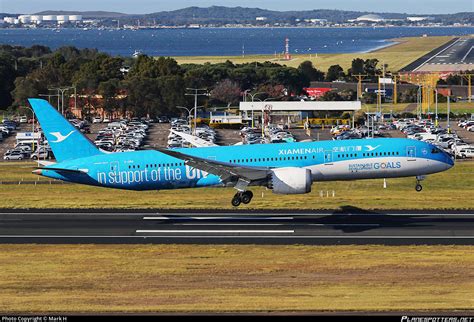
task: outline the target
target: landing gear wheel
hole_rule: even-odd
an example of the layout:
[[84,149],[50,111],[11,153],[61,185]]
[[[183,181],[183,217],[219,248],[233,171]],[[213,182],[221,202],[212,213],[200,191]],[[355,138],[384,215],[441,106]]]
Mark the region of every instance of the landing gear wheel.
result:
[[417,192],[418,192],[422,191],[422,185],[418,183],[415,188]]
[[238,207],[241,203],[242,199],[241,201],[241,194],[240,192],[236,194],[235,194],[231,202],[234,207]]
[[246,191],[242,193],[241,199],[242,203],[246,204],[250,203],[253,197],[253,193],[250,191]]

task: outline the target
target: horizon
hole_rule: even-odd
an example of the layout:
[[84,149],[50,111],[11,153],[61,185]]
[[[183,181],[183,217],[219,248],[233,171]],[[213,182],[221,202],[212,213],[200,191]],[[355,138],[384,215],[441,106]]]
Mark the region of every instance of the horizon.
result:
[[[84,0],[80,3],[65,3],[59,0],[45,0],[34,4],[26,0],[0,0],[0,12],[10,14],[32,14],[44,11],[76,11],[80,12],[95,11],[103,11],[134,15],[150,14],[157,12],[185,9],[191,7],[208,8],[214,6],[233,8],[239,7],[253,9],[259,9],[283,12],[290,11],[333,10],[364,12],[410,14],[427,15],[434,14],[451,14],[474,11],[474,0],[459,0],[454,3],[448,3],[444,0],[426,0],[418,1],[414,4],[412,0],[400,0],[395,3],[381,3],[376,0],[366,0],[363,5],[357,4],[349,0],[333,0],[329,6],[323,1],[300,0],[296,3],[289,4],[282,0],[276,0],[269,4],[267,1],[259,0],[250,1],[246,0],[202,0],[196,1],[178,0],[165,4],[157,4],[152,0],[135,0],[132,6],[129,1],[121,0],[122,1],[105,0],[98,3],[94,0]],[[136,11],[137,7],[141,8],[148,7],[148,10]]]

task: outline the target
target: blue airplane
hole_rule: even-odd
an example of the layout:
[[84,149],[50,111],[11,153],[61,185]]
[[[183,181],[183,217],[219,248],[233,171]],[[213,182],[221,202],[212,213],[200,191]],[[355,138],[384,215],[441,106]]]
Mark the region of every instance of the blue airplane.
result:
[[103,187],[133,190],[154,190],[220,186],[232,186],[238,191],[232,199],[232,205],[238,207],[241,203],[248,204],[253,196],[249,186],[264,186],[270,188],[275,194],[300,194],[309,193],[313,182],[324,181],[405,177],[416,176],[416,191],[423,190],[420,182],[426,175],[447,170],[454,165],[452,157],[434,145],[416,140],[388,138],[380,139],[368,139],[232,146],[148,150],[112,153],[100,150],[46,101],[41,99],[28,99],[32,107],[56,158],[56,163],[47,163],[33,172],[39,175],[70,182]]

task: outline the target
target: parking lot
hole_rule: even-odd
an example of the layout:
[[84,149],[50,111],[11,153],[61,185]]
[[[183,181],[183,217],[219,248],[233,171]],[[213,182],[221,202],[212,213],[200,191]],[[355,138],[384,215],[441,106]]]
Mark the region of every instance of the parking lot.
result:
[[[175,147],[179,145],[170,146],[170,142],[184,142],[169,132],[171,128],[191,134],[191,130],[184,121],[178,121],[179,125],[172,123],[138,122],[139,121],[123,122],[113,127],[113,123],[95,123],[86,125],[86,136],[104,150],[113,151],[129,151],[139,149],[152,149],[160,147]],[[340,139],[366,138],[368,129],[364,127],[349,130],[341,126],[337,128],[313,128],[309,130],[298,128],[280,129],[276,127],[270,127],[265,134],[266,139],[262,140],[262,134],[261,129],[252,129],[246,128],[242,130],[234,129],[217,129],[213,130],[206,126],[201,126],[199,129],[201,137],[207,139],[212,135],[212,143],[220,145],[274,143],[295,142]],[[15,148],[17,133],[30,132],[33,125],[21,122],[16,130],[0,142],[0,153],[3,157],[7,151]],[[474,145],[474,133],[460,127],[456,121],[451,121],[451,128],[455,134],[452,139],[460,144]],[[377,137],[406,137],[413,138],[414,133],[408,134],[402,132],[400,127],[385,125],[375,131]],[[419,124],[413,119],[410,124],[420,131],[431,132],[433,123]],[[447,122],[441,122],[440,126],[446,130]],[[31,155],[27,154],[23,160],[29,160]],[[438,143],[431,135],[432,143]],[[77,121],[73,121],[78,125]]]

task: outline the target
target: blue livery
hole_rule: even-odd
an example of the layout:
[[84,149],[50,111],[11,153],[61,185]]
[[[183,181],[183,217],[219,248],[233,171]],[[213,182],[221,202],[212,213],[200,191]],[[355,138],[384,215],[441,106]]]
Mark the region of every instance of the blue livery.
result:
[[253,195],[248,186],[266,186],[279,194],[297,194],[310,192],[312,182],[318,181],[384,178],[413,176],[417,178],[416,190],[421,191],[420,181],[425,175],[447,170],[455,164],[450,155],[431,144],[419,141],[406,139],[368,139],[275,144],[205,147],[200,148],[164,149],[111,153],[100,150],[46,101],[39,99],[29,99],[30,103],[57,159],[57,163],[47,165],[33,172],[48,177],[83,184],[120,189],[139,190],[153,190],[219,186],[232,186],[238,191],[232,200],[234,206],[251,201]]

